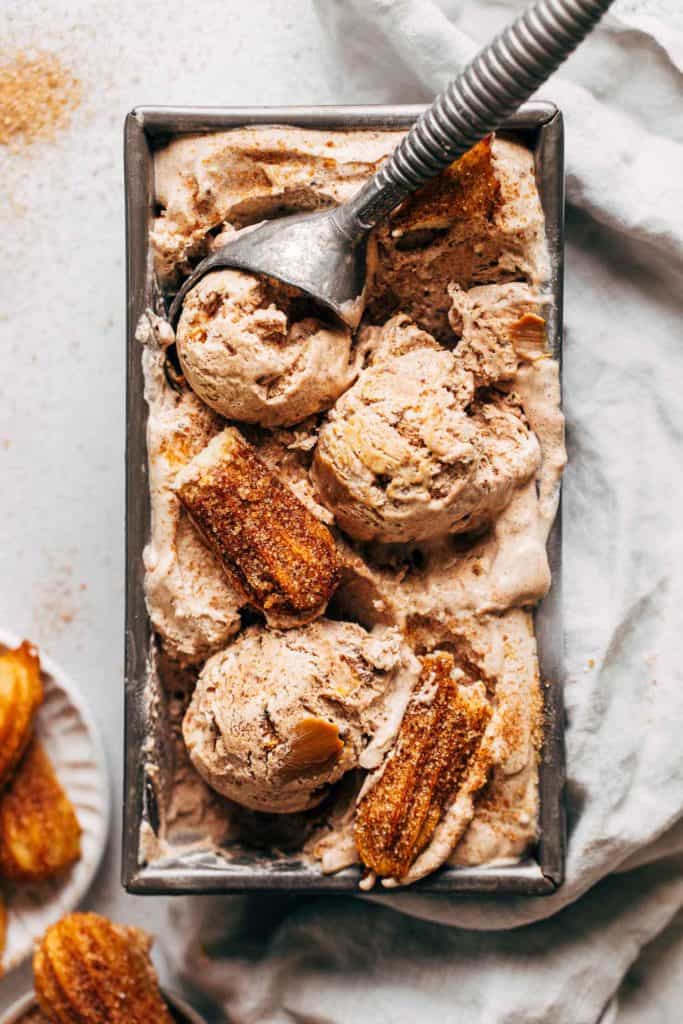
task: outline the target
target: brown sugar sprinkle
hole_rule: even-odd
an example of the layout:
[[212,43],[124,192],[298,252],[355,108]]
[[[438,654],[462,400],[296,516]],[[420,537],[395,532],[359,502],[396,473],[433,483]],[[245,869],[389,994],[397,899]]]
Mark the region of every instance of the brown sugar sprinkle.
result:
[[36,52],[31,56],[21,51],[9,56],[0,54],[0,145],[16,148],[28,146],[38,141],[52,139],[58,130],[67,126],[71,114],[79,105],[82,93],[80,82],[62,63],[56,55],[48,51]]

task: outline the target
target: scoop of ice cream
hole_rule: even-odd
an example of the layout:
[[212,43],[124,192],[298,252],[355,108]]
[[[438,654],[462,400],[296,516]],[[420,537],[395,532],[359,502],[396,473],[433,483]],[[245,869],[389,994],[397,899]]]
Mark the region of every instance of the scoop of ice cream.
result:
[[413,685],[419,674],[419,665],[394,628],[373,636],[356,624],[322,620],[303,628],[280,632],[252,626],[224,651],[214,656],[205,664],[183,723],[183,736],[194,766],[210,786],[241,805],[263,812],[290,813],[311,808],[323,799],[329,786],[355,766],[374,767],[389,747],[397,731]]
[[213,409],[228,419],[265,426],[290,425],[331,406],[338,396],[351,385],[358,373],[358,358],[352,350],[350,329],[328,325],[301,310],[301,301],[295,291],[236,270],[221,270],[205,276],[186,297],[177,332],[177,347],[184,374],[195,393]]
[[544,319],[539,315],[540,305],[537,291],[523,281],[478,286],[467,291],[453,282],[448,290],[452,305],[449,314],[449,320],[454,332],[461,338],[458,348],[458,359],[464,367],[472,372],[477,386],[487,386],[512,379],[516,374],[520,360],[533,362],[547,354],[546,327]]
[[336,405],[320,433],[313,465],[313,476],[323,500],[333,512],[339,526],[355,539],[391,542],[421,541],[448,534],[469,531],[488,522],[509,502],[515,490],[532,476],[540,462],[539,446],[514,398],[495,392],[475,393],[473,376],[452,353],[400,314],[383,327],[371,364]]

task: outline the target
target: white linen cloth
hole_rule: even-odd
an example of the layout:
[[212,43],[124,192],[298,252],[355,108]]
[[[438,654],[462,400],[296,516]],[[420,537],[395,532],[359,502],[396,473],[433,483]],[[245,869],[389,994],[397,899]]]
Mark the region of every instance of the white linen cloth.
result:
[[[564,391],[569,459],[563,502],[569,845],[566,885],[547,898],[399,895],[300,901],[293,898],[197,899],[176,904],[172,959],[183,974],[218,999],[237,1024],[368,1024],[434,1021],[492,1024],[678,1024],[683,1018],[683,674],[680,669],[683,623],[683,318],[683,23],[678,0],[622,0],[595,35],[538,94],[557,103],[565,116],[568,190]],[[428,100],[520,5],[423,0],[317,0],[318,13],[329,32],[329,68],[340,102],[415,102]]]

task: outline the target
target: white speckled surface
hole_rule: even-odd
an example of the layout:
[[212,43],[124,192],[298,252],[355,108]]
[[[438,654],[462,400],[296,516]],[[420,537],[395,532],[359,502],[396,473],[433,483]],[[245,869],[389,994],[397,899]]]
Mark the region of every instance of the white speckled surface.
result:
[[[83,81],[84,100],[71,125],[54,143],[39,143],[15,156],[0,148],[0,351],[5,371],[0,381],[0,472],[3,482],[0,510],[0,626],[31,637],[65,667],[86,694],[105,738],[115,788],[113,825],[109,853],[88,902],[98,910],[157,931],[163,926],[167,901],[127,897],[119,885],[122,756],[124,511],[124,250],[122,137],[124,114],[137,103],[258,104],[332,102],[332,94],[310,83],[323,81],[324,37],[309,3],[285,4],[270,0],[245,5],[211,0],[200,5],[156,0],[4,0],[0,6],[0,53],[33,47],[56,50]],[[0,981],[0,1013],[28,986],[26,967]]]

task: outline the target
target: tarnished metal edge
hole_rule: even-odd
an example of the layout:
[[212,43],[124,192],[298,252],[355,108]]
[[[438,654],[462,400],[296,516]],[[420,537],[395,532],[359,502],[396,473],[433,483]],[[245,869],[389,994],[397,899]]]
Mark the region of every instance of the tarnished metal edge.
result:
[[[150,139],[156,140],[178,135],[218,131],[233,127],[249,125],[282,124],[329,129],[407,127],[422,113],[426,105],[369,105],[234,107],[171,107],[142,105],[135,108],[129,116],[134,118]],[[551,121],[557,113],[556,105],[545,101],[534,101],[526,104],[506,122],[506,129],[536,129]]]
[[[125,125],[126,243],[127,269],[127,349],[125,763],[122,880],[129,892],[142,894],[279,891],[334,894],[357,891],[359,873],[354,868],[328,877],[299,862],[274,862],[272,867],[253,869],[215,857],[215,864],[192,863],[192,858],[181,858],[172,865],[139,866],[138,851],[146,780],[141,754],[146,737],[144,699],[151,632],[144,603],[142,553],[149,531],[149,503],[145,430],[146,416],[140,348],[134,337],[139,317],[151,300],[148,237],[152,201],[153,148],[172,135],[217,131],[252,124],[282,124],[323,129],[408,128],[423,106],[351,106],[347,107],[189,108],[137,107],[128,115]],[[391,890],[394,895],[418,889],[428,893],[479,892],[540,895],[552,892],[563,880],[565,845],[563,798],[564,776],[564,741],[561,573],[561,518],[559,514],[548,543],[554,586],[536,613],[541,673],[547,683],[545,691],[546,727],[540,765],[541,829],[537,857],[509,866],[444,869],[407,890]],[[533,133],[538,183],[545,214],[552,264],[549,339],[556,358],[561,358],[564,209],[563,133],[561,115],[553,104],[542,102],[526,104],[504,127],[513,134]]]
[[144,693],[147,682],[147,664],[150,630],[144,598],[142,552],[149,533],[150,507],[147,479],[146,412],[140,347],[135,338],[138,321],[148,302],[148,227],[153,185],[153,166],[146,133],[138,118],[132,113],[126,119],[124,131],[124,153],[127,283],[127,377],[126,400],[126,540],[125,617],[125,687],[123,849],[122,870],[124,885],[138,874],[138,846],[145,785],[142,751],[146,739]]
[[[554,889],[563,882],[566,850],[566,816],[563,796],[565,783],[564,642],[562,583],[562,502],[548,539],[548,557],[553,581],[551,590],[536,612],[535,619],[541,676],[545,684],[545,705],[546,725],[541,756],[540,787],[540,837],[538,847],[541,870]],[[550,288],[554,298],[549,332],[554,354],[562,366],[563,342],[564,211],[565,193],[564,168],[564,132],[562,115],[558,110],[552,119],[546,123],[539,139],[537,166],[540,170],[540,191],[546,217],[546,229],[551,259],[551,275]]]
[[[196,868],[186,864],[181,872],[177,867],[154,866],[142,869],[127,887],[130,892],[141,895],[190,894],[199,892],[234,893],[273,891],[336,895],[358,893],[359,872],[352,868],[334,875],[324,876],[309,869],[303,870],[299,867],[256,871],[244,868],[240,874],[220,866]],[[502,893],[524,895],[545,895],[555,890],[555,884],[542,873],[536,860],[507,867],[463,869],[461,873],[452,870],[441,872],[409,887],[387,890],[379,887],[374,891],[377,895],[390,892],[393,899],[418,891],[431,894],[443,894],[457,892]],[[453,884],[457,874],[458,886]]]

